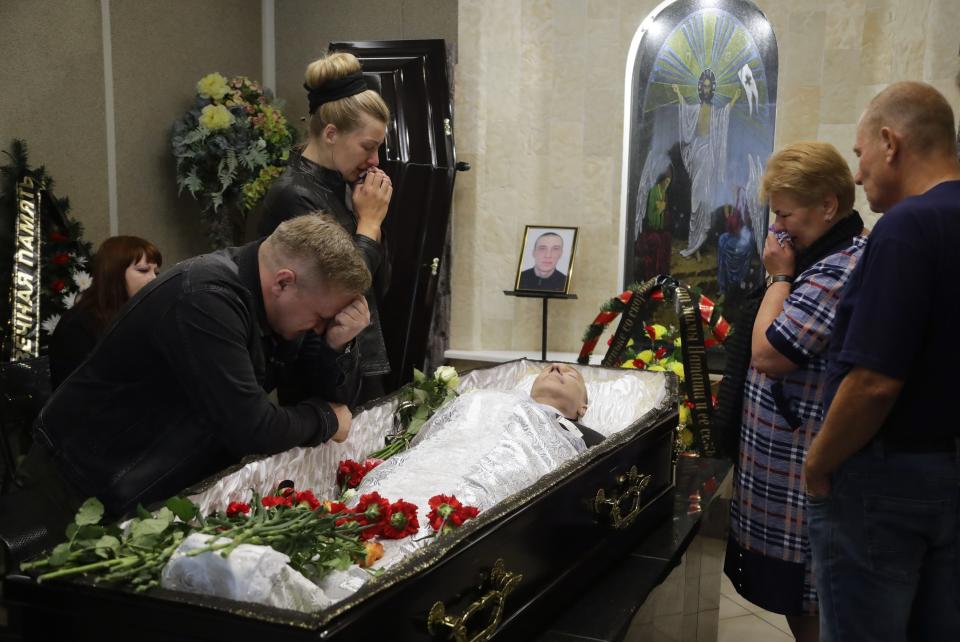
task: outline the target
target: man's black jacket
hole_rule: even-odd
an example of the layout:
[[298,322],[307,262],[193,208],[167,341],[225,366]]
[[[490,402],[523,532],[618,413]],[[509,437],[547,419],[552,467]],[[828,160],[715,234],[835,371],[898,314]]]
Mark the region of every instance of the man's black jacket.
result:
[[[174,494],[250,454],[272,454],[298,446],[312,446],[328,440],[337,431],[337,418],[326,400],[350,403],[359,385],[355,342],[342,354],[334,353],[319,336],[304,342],[285,342],[273,334],[266,321],[258,268],[258,241],[239,248],[231,248],[182,262],[139,292],[122,310],[89,358],[63,383],[42,410],[34,437],[48,448],[61,474],[81,496],[98,496],[112,515],[121,515],[140,503],[149,504]],[[291,406],[277,406],[266,396],[284,377],[298,380],[301,391],[307,381],[312,395]]]

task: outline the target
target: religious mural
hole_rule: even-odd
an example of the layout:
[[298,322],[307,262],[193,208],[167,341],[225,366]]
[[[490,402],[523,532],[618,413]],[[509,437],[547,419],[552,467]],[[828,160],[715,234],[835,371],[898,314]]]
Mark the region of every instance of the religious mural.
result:
[[661,274],[669,274],[720,303],[727,318],[735,318],[739,301],[764,281],[760,258],[767,226],[767,208],[759,202],[758,190],[765,163],[773,148],[777,73],[776,41],[768,20],[752,3],[741,0],[677,0],[662,6],[642,24],[632,45],[627,88],[629,119],[626,126],[623,286]]

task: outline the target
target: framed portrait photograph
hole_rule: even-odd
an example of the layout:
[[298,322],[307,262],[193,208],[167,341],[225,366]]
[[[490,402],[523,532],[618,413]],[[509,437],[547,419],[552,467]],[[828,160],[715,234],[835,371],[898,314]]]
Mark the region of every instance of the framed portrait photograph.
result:
[[574,227],[539,225],[526,225],[522,243],[515,284],[515,291],[536,292],[568,293],[573,269],[578,228]]

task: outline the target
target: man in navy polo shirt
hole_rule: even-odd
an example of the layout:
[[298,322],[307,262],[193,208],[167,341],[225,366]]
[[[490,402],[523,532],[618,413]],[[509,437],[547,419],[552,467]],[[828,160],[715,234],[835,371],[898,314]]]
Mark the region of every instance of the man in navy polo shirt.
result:
[[805,466],[809,527],[821,613],[821,640],[960,640],[960,422],[950,409],[957,395],[957,325],[960,318],[960,164],[957,159],[953,113],[946,99],[930,85],[903,81],[887,88],[872,100],[859,120],[855,150],[860,162],[855,182],[862,185],[873,212],[886,212],[873,231],[839,305],[824,396],[828,411],[824,425],[809,449]]

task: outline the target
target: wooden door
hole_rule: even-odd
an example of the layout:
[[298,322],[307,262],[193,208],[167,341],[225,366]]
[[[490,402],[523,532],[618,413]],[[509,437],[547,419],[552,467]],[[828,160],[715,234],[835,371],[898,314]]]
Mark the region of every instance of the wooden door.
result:
[[443,40],[411,40],[407,41],[342,42],[331,44],[330,51],[349,51],[361,61],[368,84],[382,95],[392,111],[385,142],[380,151],[381,166],[394,183],[394,192],[383,231],[390,250],[392,277],[390,289],[381,302],[380,318],[392,370],[385,383],[388,392],[411,380],[414,367],[423,368],[437,282],[449,220],[456,166],[453,132],[453,120],[446,48]]

